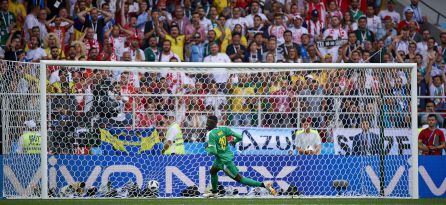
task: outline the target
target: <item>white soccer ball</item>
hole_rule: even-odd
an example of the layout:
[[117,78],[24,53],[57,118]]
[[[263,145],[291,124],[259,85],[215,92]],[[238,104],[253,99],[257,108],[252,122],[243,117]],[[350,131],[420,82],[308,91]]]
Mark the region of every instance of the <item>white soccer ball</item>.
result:
[[147,185],[148,188],[153,191],[158,190],[159,186],[159,182],[155,180],[150,180]]

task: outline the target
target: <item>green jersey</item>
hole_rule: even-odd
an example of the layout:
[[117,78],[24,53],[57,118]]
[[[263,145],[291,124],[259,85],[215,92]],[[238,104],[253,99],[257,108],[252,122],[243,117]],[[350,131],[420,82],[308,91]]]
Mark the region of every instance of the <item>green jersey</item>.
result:
[[216,160],[221,162],[224,163],[232,161],[232,160],[234,156],[233,152],[231,151],[228,145],[228,141],[227,137],[232,136],[234,137],[234,142],[236,143],[242,140],[242,135],[233,131],[229,128],[225,127],[219,127],[213,129],[207,133],[208,146],[206,149],[207,152],[216,156]]

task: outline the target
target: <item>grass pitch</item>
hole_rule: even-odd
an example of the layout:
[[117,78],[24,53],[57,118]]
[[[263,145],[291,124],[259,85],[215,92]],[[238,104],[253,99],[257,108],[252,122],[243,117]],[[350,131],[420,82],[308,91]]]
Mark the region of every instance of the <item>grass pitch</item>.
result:
[[223,198],[217,199],[210,199],[195,198],[191,199],[70,199],[42,200],[38,199],[32,200],[0,200],[0,205],[77,205],[147,205],[151,204],[168,205],[213,205],[255,205],[270,204],[279,205],[297,204],[322,205],[326,204],[351,205],[376,204],[381,205],[385,204],[394,205],[417,205],[421,204],[432,205],[446,205],[446,198],[440,199],[421,199],[417,200],[407,199],[380,199],[376,198],[370,199],[331,199],[305,198],[307,199],[298,198],[290,199],[292,198],[264,199],[260,198],[248,199],[227,199]]

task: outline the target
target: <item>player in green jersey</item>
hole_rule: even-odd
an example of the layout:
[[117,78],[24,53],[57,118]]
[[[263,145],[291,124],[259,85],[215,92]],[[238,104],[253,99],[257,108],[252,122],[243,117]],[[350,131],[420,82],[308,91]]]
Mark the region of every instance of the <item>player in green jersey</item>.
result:
[[[233,152],[229,149],[228,143],[234,144],[242,140],[242,135],[239,133],[237,133],[226,127],[217,127],[218,121],[217,116],[209,116],[206,123],[207,135],[207,140],[206,151],[210,154],[215,155],[215,159],[213,164],[210,170],[212,188],[211,193],[203,195],[206,197],[217,197],[218,175],[218,171],[222,170],[230,177],[236,181],[241,183],[245,185],[256,187],[263,187],[267,189],[272,195],[276,195],[276,191],[272,186],[272,182],[260,182],[243,176],[239,174],[239,171],[233,161],[234,156]],[[231,138],[234,137],[233,141]]]

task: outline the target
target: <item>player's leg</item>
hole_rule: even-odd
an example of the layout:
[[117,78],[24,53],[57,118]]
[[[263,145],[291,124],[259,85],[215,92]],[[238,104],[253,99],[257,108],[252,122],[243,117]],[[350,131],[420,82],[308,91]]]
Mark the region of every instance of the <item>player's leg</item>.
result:
[[271,183],[267,182],[261,182],[245,177],[244,177],[240,174],[238,169],[233,162],[232,162],[225,164],[223,169],[226,174],[230,177],[236,181],[245,185],[251,186],[254,187],[263,187],[269,190],[272,195],[276,195],[276,192]]
[[214,164],[211,168],[210,171],[211,179],[212,193],[214,193],[214,194],[218,192],[218,171],[221,170],[218,166]]

